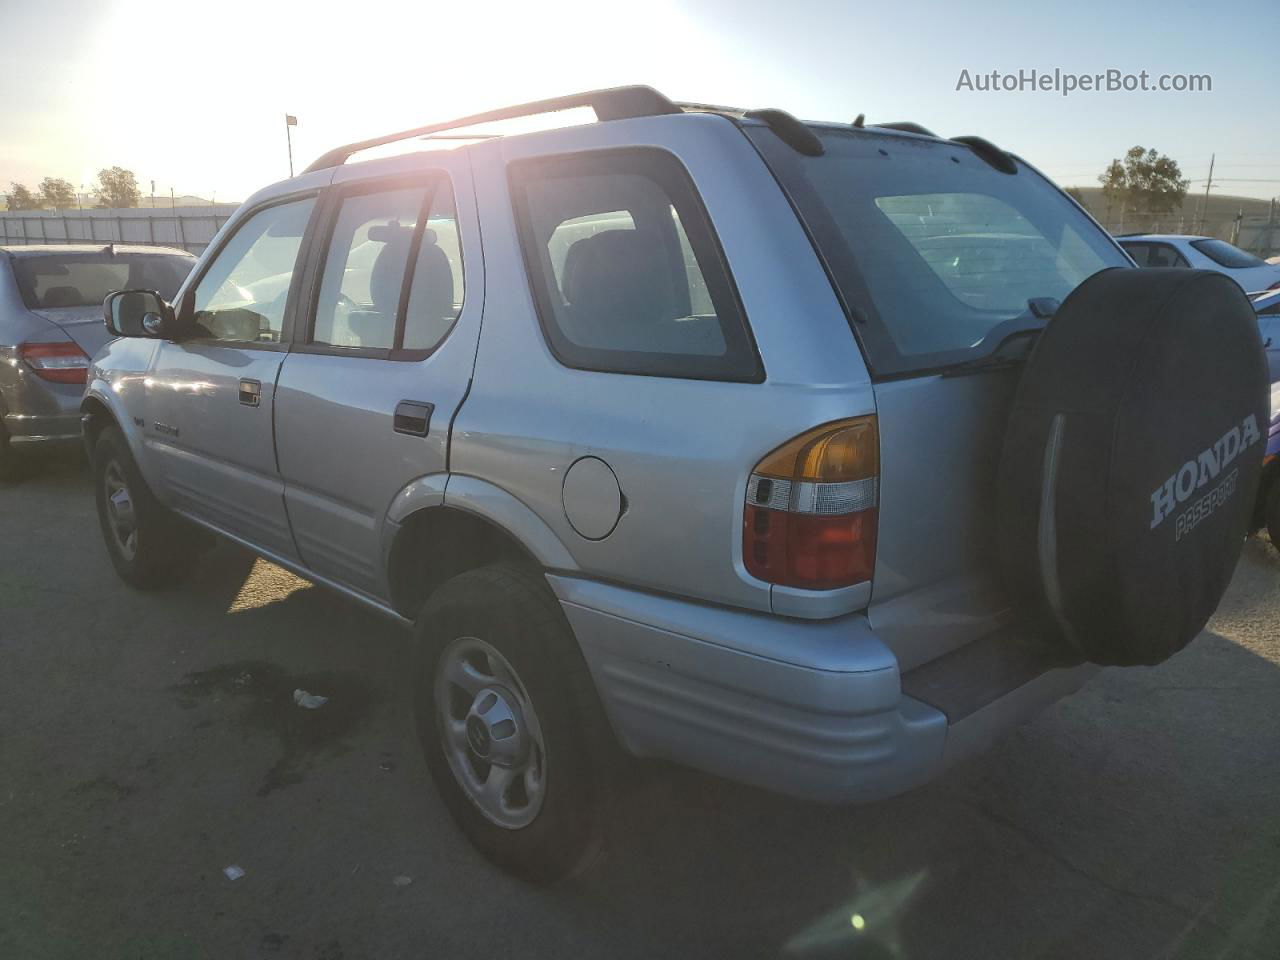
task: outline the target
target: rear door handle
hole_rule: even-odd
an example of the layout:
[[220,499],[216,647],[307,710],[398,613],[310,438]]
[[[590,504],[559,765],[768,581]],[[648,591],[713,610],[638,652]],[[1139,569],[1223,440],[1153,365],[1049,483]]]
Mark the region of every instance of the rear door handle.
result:
[[430,426],[430,419],[435,406],[431,403],[405,400],[400,402],[395,409],[393,424],[394,432],[415,436],[424,437],[428,435]]
[[239,382],[239,403],[246,405],[256,407],[260,406],[262,389],[262,385],[260,381],[253,379],[242,378]]

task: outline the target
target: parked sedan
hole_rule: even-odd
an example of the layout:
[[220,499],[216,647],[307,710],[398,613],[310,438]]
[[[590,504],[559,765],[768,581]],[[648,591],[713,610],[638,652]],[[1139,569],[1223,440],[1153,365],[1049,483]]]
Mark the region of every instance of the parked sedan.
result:
[[1280,289],[1256,295],[1251,298],[1259,319],[1260,333],[1267,353],[1270,376],[1273,383],[1280,381]]
[[27,454],[80,442],[80,402],[91,356],[110,339],[102,318],[102,300],[113,290],[144,288],[172,297],[196,260],[181,250],[159,247],[103,245],[34,245],[26,246],[0,246],[0,479],[13,478]]
[[1248,293],[1280,288],[1280,265],[1269,263],[1220,239],[1197,236],[1145,234],[1118,237],[1117,241],[1133,258],[1139,267],[1187,267],[1216,271],[1231,277]]

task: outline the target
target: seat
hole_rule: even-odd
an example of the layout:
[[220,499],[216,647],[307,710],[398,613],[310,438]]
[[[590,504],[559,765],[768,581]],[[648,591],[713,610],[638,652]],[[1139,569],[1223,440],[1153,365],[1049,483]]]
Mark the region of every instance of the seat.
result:
[[46,291],[41,299],[44,308],[59,308],[79,306],[83,304],[83,297],[81,293],[76,287],[67,285],[53,286]]
[[683,315],[686,311],[677,307],[671,266],[664,255],[664,247],[638,230],[607,230],[572,243],[566,255],[561,287],[567,306],[564,333],[574,342],[589,348],[623,350],[651,349],[655,325]]
[[453,270],[444,251],[438,246],[434,231],[426,230],[413,274],[403,345],[405,349],[432,349],[444,335],[455,314],[455,295]]

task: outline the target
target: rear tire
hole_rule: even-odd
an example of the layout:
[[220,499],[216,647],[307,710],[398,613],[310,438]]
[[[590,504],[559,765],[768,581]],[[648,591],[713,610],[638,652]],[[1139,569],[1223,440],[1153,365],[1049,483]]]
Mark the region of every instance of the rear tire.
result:
[[516,876],[533,882],[552,882],[585,869],[601,846],[613,740],[581,653],[558,604],[540,573],[504,562],[464,572],[434,591],[418,620],[414,688],[415,721],[424,756],[441,797],[461,831],[487,859]]
[[121,578],[135,588],[145,590],[171,585],[181,580],[189,571],[200,551],[203,543],[200,533],[161,504],[147,486],[119,429],[113,426],[104,429],[97,440],[92,461],[95,496],[103,539],[113,565]]

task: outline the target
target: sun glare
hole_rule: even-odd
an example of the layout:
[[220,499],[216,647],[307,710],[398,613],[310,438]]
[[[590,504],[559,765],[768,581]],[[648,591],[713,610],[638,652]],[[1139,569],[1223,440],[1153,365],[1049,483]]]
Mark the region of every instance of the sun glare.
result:
[[[698,71],[708,69],[714,47],[673,3],[651,3],[643,17],[629,16],[613,24],[609,8],[582,0],[556,0],[546,3],[424,4],[367,0],[354,18],[349,5],[330,11],[318,3],[300,17],[295,6],[251,0],[227,0],[216,9],[154,0],[116,4],[95,43],[95,58],[101,69],[119,76],[121,50],[131,51],[128,73],[174,75],[174,59],[191,83],[148,84],[146,119],[110,107],[122,88],[103,89],[103,109],[93,111],[96,143],[136,171],[144,188],[152,178],[186,192],[235,200],[288,173],[283,116],[287,112],[299,118],[293,133],[294,166],[300,168],[335,144],[521,102],[602,86],[655,81],[655,50],[667,75],[676,62],[687,91],[698,90]],[[142,51],[161,51],[152,59]]]

